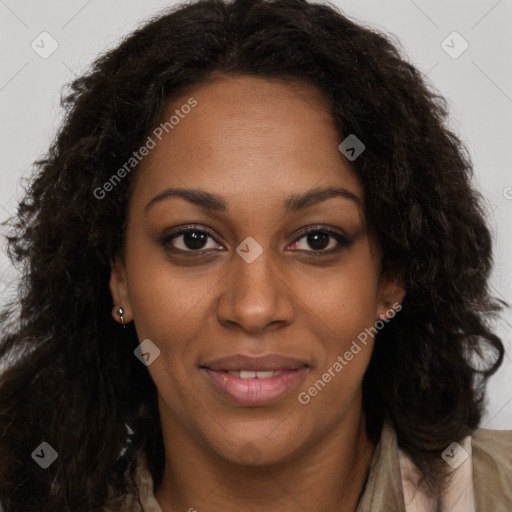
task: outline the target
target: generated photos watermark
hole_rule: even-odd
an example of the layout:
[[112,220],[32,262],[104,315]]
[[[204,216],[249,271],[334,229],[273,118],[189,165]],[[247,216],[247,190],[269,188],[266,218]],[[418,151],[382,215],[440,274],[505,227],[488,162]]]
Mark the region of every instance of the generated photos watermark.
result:
[[337,376],[362,349],[358,342],[366,346],[369,339],[372,339],[402,308],[401,304],[395,302],[391,309],[386,312],[383,320],[377,320],[373,326],[364,330],[357,336],[357,340],[353,340],[349,350],[342,355],[338,355],[337,359],[321,377],[306,391],[299,393],[298,400],[303,405],[310,403],[311,399],[317,395],[333,378]]
[[158,142],[162,140],[164,133],[169,134],[180,122],[198,103],[196,99],[191,98],[178,109],[175,109],[175,114],[170,117],[168,121],[162,123],[153,130],[152,134],[147,137],[146,141],[138,150],[133,152],[132,156],[100,187],[94,189],[93,194],[97,200],[102,200],[110,192],[148,155],[150,151],[156,147]]

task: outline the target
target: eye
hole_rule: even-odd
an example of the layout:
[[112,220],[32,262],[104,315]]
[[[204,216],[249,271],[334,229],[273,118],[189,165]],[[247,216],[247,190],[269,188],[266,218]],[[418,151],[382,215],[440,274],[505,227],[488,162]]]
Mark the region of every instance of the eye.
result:
[[327,228],[314,227],[309,229],[302,233],[302,236],[295,241],[290,247],[294,250],[309,252],[324,253],[330,254],[352,245],[353,241],[343,234]]
[[[218,250],[223,249],[222,245],[218,243],[212,233],[203,227],[187,226],[163,237],[160,241],[165,250],[177,253],[201,254]],[[289,247],[293,250],[310,253],[314,255],[332,254],[352,245],[353,241],[344,234],[325,227],[314,226],[302,232],[300,237],[295,240]]]
[[164,237],[161,241],[162,244],[166,249],[179,252],[192,252],[207,251],[219,249],[220,244],[217,243],[211,233],[207,230],[194,227],[190,227],[186,229],[182,229]]

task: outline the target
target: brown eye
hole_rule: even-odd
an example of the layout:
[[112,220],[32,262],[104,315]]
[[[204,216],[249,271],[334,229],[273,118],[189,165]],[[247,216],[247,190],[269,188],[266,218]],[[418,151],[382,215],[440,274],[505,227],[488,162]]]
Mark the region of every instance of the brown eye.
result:
[[325,253],[330,254],[352,245],[353,241],[343,234],[335,232],[326,228],[320,229],[316,228],[305,232],[293,244],[293,249],[295,250],[314,253]]
[[177,231],[161,239],[161,243],[165,249],[178,252],[199,252],[199,251],[216,249],[220,246],[209,232],[202,229],[194,228],[190,228]]
[[331,235],[324,233],[319,232],[317,233],[307,235],[307,242],[312,249],[318,250],[322,250],[326,248],[329,244],[330,239]]
[[184,246],[192,250],[205,248],[204,247],[208,239],[209,235],[203,232],[195,231],[188,231],[181,235],[183,237],[182,241]]

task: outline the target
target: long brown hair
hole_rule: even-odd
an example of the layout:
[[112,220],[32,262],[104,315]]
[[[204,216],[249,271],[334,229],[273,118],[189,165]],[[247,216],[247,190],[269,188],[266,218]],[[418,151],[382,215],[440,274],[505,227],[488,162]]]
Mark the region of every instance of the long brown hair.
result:
[[[49,512],[102,510],[109,486],[121,495],[132,478],[137,449],[146,444],[154,481],[160,481],[164,459],[156,390],[147,370],[132,354],[138,339],[132,322],[125,331],[112,320],[109,288],[110,262],[122,251],[127,206],[136,167],[102,199],[93,194],[125,163],[155,127],[164,104],[195,85],[207,82],[214,72],[303,81],[315,85],[329,103],[342,140],[353,133],[365,143],[365,152],[351,164],[365,188],[367,220],[383,252],[382,272],[399,272],[408,291],[400,314],[377,334],[374,353],[365,377],[363,394],[369,432],[378,435],[378,426],[386,417],[395,427],[400,445],[423,471],[428,486],[435,492],[443,482],[442,451],[452,442],[476,430],[481,418],[486,380],[500,366],[505,349],[488,322],[501,305],[489,295],[488,280],[491,267],[491,239],[479,194],[471,187],[472,165],[462,142],[446,127],[447,103],[402,56],[390,37],[355,23],[330,6],[299,0],[205,0],[181,5],[150,20],[113,49],[99,57],[87,73],[74,81],[62,101],[67,115],[46,156],[37,162],[33,179],[10,224],[9,255],[22,272],[18,300],[5,307],[1,315],[0,364],[5,366],[0,378],[0,500],[6,512],[32,511]],[[58,452],[58,460],[44,470],[32,460],[31,453],[44,441]]]

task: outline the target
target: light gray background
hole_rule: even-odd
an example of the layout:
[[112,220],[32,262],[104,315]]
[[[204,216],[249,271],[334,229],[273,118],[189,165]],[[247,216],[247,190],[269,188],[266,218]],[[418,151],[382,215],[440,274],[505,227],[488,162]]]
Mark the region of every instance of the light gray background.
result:
[[[397,36],[410,60],[429,77],[432,83],[450,102],[452,127],[468,145],[475,166],[477,185],[488,200],[488,212],[496,239],[496,262],[492,282],[495,294],[512,303],[512,150],[512,73],[511,69],[512,39],[509,34],[512,23],[512,0],[394,0],[384,1],[338,0],[335,4],[348,16]],[[14,213],[16,202],[22,191],[19,179],[29,176],[33,160],[43,156],[62,118],[58,100],[63,85],[85,69],[99,53],[110,48],[145,19],[174,3],[168,0],[46,0],[0,0],[0,39],[1,43],[0,100],[2,120],[0,136],[2,155],[0,170],[0,222]],[[504,365],[490,383],[488,408],[483,424],[489,428],[512,429],[512,334],[510,308],[504,314],[498,329],[509,350]],[[13,294],[16,275],[3,252],[0,256],[0,303]],[[31,48],[32,41],[42,52],[51,49],[49,36],[40,36],[46,31],[59,43],[55,52],[45,59]],[[459,57],[453,58],[445,50],[456,56],[466,43],[458,36],[450,36],[455,30],[470,45]]]

